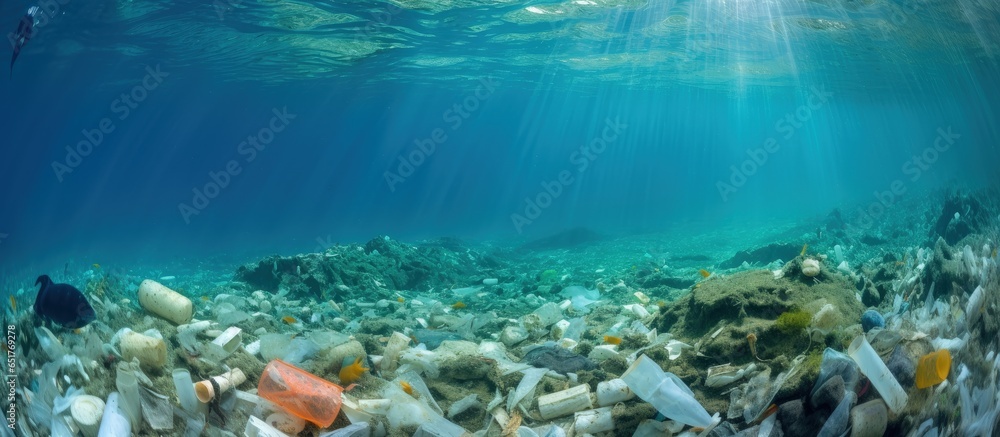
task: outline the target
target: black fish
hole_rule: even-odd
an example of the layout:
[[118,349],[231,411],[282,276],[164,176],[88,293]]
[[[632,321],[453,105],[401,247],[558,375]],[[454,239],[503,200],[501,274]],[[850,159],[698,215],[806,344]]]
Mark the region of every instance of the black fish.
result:
[[34,310],[36,314],[67,328],[74,329],[82,327],[95,320],[96,314],[84,295],[76,288],[71,285],[53,283],[48,275],[41,275],[36,281],[36,285],[41,285],[34,304]]
[[12,72],[14,64],[24,44],[32,37],[35,20],[35,16],[39,11],[38,6],[32,6],[21,19],[18,26],[17,31],[10,39],[13,46],[13,52],[10,67],[10,75],[12,78]]

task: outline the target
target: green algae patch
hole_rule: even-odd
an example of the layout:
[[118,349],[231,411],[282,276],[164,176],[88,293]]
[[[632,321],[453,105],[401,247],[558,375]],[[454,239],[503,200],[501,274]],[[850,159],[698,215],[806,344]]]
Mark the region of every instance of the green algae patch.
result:
[[789,334],[799,334],[808,327],[812,318],[812,314],[807,311],[799,309],[794,309],[781,314],[776,321],[776,326],[782,333]]

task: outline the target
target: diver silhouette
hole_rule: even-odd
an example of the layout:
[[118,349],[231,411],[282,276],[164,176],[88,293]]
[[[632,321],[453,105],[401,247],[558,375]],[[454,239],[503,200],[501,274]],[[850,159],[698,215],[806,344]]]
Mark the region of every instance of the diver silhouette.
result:
[[10,65],[10,76],[12,79],[12,73],[14,64],[24,44],[31,38],[36,21],[36,16],[40,10],[38,6],[31,6],[28,10],[26,14],[20,19],[16,33],[9,37],[13,49],[13,53]]

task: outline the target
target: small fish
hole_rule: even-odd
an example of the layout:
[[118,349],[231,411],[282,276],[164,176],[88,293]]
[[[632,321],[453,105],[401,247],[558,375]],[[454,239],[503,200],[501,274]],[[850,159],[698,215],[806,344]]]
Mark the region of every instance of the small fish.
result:
[[409,383],[405,381],[401,381],[400,384],[401,387],[404,392],[412,396],[414,395],[413,387]]
[[997,258],[997,248],[994,248],[992,251],[991,258]]
[[622,338],[616,336],[606,335],[602,338],[606,344],[619,345],[621,344],[622,340]]
[[201,301],[206,302],[210,301],[210,298],[207,296],[202,295],[200,299]]
[[285,315],[287,316],[283,316],[281,320],[287,324],[293,324],[298,323],[298,321],[295,317],[289,316]]
[[72,329],[83,327],[96,319],[96,314],[84,295],[76,288],[68,284],[53,283],[48,275],[42,275],[37,278],[35,285],[40,285],[40,289],[35,300],[33,308],[36,314],[44,319],[50,320],[64,327]]
[[711,277],[711,272],[710,272],[705,269],[701,269],[700,268],[699,273],[703,278],[708,278],[710,275]]
[[10,301],[10,305],[13,312],[13,313],[17,314],[17,303],[15,297],[12,295],[9,296]]
[[808,246],[807,242],[806,244],[804,244],[801,250],[800,255],[800,256],[804,256],[806,253]]
[[371,370],[363,365],[361,357],[345,357],[339,375],[340,380],[342,384],[350,384],[360,379],[365,371]]
[[398,297],[397,300],[397,302],[401,303],[405,303],[405,299],[402,297]]
[[460,301],[458,301],[451,306],[452,308],[457,310],[466,308],[466,304]]
[[101,268],[100,264],[96,263],[95,263],[91,265],[93,266],[91,267],[94,267],[94,269],[99,269]]
[[40,11],[39,6],[33,6],[28,9],[26,14],[20,19],[16,33],[10,34],[10,42],[12,43],[13,51],[10,67],[10,75],[12,78],[12,72],[14,64],[24,45],[30,40],[33,35],[33,28],[35,24],[35,17]]

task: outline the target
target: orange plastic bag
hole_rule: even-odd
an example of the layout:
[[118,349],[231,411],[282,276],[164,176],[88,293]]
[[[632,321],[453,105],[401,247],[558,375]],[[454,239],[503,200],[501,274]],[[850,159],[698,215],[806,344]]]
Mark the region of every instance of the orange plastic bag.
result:
[[329,381],[325,380],[279,359],[275,359],[270,362],[263,371],[258,386],[258,395],[284,408],[290,413],[303,419],[314,423],[321,428],[329,427],[335,420],[341,408],[342,403],[341,396],[343,388]]
[[951,359],[950,352],[946,349],[942,349],[924,356],[920,358],[916,370],[915,381],[917,388],[921,389],[933,386],[942,382],[947,378],[950,371],[951,363]]

